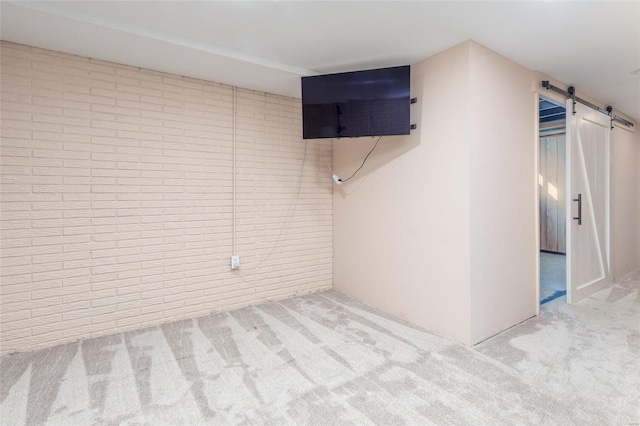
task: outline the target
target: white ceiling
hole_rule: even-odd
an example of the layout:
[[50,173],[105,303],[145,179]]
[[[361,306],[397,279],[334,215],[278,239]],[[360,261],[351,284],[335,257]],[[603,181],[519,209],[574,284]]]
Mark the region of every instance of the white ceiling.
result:
[[640,2],[569,2],[547,1],[525,2],[403,2],[399,1],[333,2],[253,2],[249,1],[219,2],[83,1],[11,2],[1,1],[1,39],[25,44],[296,97],[300,95],[299,76],[379,67],[412,64],[465,40],[472,39],[525,66],[545,73],[613,106],[618,110],[640,121],[640,75],[631,72],[640,68]]

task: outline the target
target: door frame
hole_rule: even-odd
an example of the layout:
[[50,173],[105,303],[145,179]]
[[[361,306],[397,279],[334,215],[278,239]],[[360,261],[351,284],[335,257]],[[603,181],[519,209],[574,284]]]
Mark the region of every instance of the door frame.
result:
[[[535,118],[534,135],[534,155],[535,159],[534,172],[534,181],[535,189],[534,193],[535,201],[535,218],[534,222],[536,239],[536,249],[535,282],[536,286],[535,293],[535,308],[536,316],[540,315],[540,250],[541,246],[540,235],[540,190],[539,179],[540,155],[539,151],[540,139],[540,125],[539,102],[540,98],[546,99],[552,102],[564,105],[567,100],[561,95],[550,91],[540,92],[537,88],[534,92],[534,97],[533,101],[535,106],[534,111]],[[569,272],[569,263],[570,241],[567,237],[566,246],[566,268],[568,274]],[[568,291],[568,276],[565,276],[565,290]],[[569,163],[569,149],[565,156],[565,161]],[[567,175],[565,180],[566,184],[568,177],[568,168],[564,168]],[[570,216],[572,211],[567,210],[565,215]],[[569,191],[565,191],[566,198],[569,199]],[[569,147],[568,140],[566,146]],[[569,113],[566,110],[565,114]]]
[[[540,315],[540,237],[539,233],[540,225],[540,210],[539,205],[540,189],[538,178],[540,162],[539,153],[539,135],[540,129],[539,118],[539,99],[543,98],[564,105],[567,99],[560,94],[547,90],[541,92],[540,85],[541,77],[547,77],[540,74],[534,76],[534,112],[535,120],[534,125],[535,133],[534,142],[535,146],[534,153],[535,160],[534,171],[535,198],[534,223],[536,234],[536,258],[535,273],[536,271],[535,308],[536,316]],[[613,189],[611,185],[612,166],[613,156],[614,132],[611,131],[610,138],[608,168],[609,172],[607,215],[608,239],[605,244],[609,247],[609,265],[611,277],[613,281],[613,272],[612,261],[614,253],[614,248],[612,242],[612,227],[611,206]],[[571,246],[570,229],[567,229],[566,256],[566,290],[568,294],[570,284],[571,252]],[[567,228],[569,228],[572,215],[572,203],[568,202],[572,199],[570,191],[570,167],[566,167],[566,199],[568,203],[567,212]],[[565,160],[570,165],[571,146],[567,131],[566,155]],[[565,113],[568,117],[569,112],[568,108]]]

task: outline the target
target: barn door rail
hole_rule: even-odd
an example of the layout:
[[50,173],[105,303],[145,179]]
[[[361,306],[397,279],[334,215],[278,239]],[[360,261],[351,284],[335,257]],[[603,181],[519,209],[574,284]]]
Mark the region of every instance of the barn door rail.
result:
[[588,101],[576,96],[575,86],[569,86],[567,91],[564,90],[549,83],[549,81],[542,81],[541,84],[545,89],[553,91],[562,95],[568,99],[572,99],[574,107],[573,114],[575,114],[575,104],[580,103],[599,112],[609,116],[612,122],[616,121],[628,127],[633,127],[634,123],[619,116],[614,114],[612,106],[608,106],[604,109],[601,108]]

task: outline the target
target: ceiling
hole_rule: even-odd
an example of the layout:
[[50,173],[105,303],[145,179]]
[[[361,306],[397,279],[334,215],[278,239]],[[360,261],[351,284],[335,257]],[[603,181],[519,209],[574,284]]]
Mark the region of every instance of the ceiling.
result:
[[1,1],[1,39],[34,46],[296,97],[300,96],[299,76],[399,65],[412,64],[466,40],[472,39],[528,68],[541,71],[564,83],[575,85],[580,92],[595,98],[640,121],[640,75],[631,72],[640,69],[640,2],[573,2],[547,1],[525,2],[407,2],[399,1],[317,2],[295,1],[262,2],[240,1],[226,2],[74,1],[14,2]]
[[543,98],[539,98],[539,121],[540,125],[552,123],[560,123],[564,124],[566,117],[566,108],[560,104]]

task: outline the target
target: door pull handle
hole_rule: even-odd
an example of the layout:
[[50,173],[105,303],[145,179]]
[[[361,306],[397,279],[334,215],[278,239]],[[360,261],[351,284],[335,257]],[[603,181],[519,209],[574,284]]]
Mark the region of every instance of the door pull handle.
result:
[[578,225],[581,225],[582,221],[582,198],[580,193],[578,194],[578,198],[572,200],[578,203],[578,215],[577,217],[573,217],[573,219],[578,221]]

